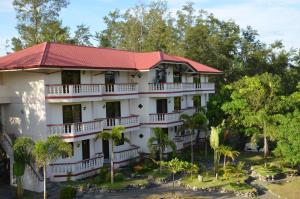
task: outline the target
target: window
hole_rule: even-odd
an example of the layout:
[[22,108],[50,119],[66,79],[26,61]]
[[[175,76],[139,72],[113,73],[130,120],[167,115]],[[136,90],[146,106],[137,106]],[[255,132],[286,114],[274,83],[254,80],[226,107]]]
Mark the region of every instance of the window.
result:
[[81,113],[81,105],[79,104],[77,105],[63,105],[63,122],[64,124],[69,123],[77,123],[82,122]]
[[68,143],[70,144],[72,153],[71,152],[71,156],[65,155],[62,156],[63,159],[68,158],[70,158],[74,156],[74,143],[72,142]]
[[158,69],[157,68],[156,73],[155,83],[165,83],[166,81],[166,70],[164,69]]
[[174,97],[174,111],[180,111],[181,109],[181,97]]
[[80,71],[62,71],[62,84],[80,84],[81,80],[80,75]]
[[174,71],[173,76],[173,82],[176,83],[181,83],[182,81],[182,74],[179,72]]
[[115,73],[111,71],[107,71],[106,73],[105,71],[105,84],[115,84]]
[[116,146],[124,145],[125,141],[123,140],[125,140],[124,133],[122,133],[121,136],[122,136],[120,141],[116,143]]
[[201,97],[199,94],[198,96],[194,96],[193,99],[193,104],[195,108],[200,108],[201,106]]

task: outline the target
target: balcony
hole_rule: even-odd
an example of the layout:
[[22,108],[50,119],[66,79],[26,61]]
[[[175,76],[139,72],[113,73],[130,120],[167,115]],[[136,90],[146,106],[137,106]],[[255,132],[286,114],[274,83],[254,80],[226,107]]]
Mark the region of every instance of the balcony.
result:
[[204,83],[149,83],[148,86],[148,92],[141,93],[144,94],[155,94],[152,96],[156,97],[173,96],[181,96],[185,94],[195,94],[203,92],[214,92],[215,87],[214,83],[202,82]]
[[151,126],[149,127],[156,127],[165,128],[180,125],[182,124],[182,121],[180,119],[180,112],[175,112],[171,113],[157,113],[149,114],[149,122],[144,124],[149,125]]
[[114,163],[115,163],[117,167],[124,165],[124,163],[125,163],[131,160],[139,158],[139,147],[134,145],[130,145],[128,149],[125,149],[117,151],[114,152]]
[[192,139],[194,143],[196,138],[196,133],[194,134],[190,135],[192,134],[186,134],[182,135],[183,141],[183,145],[186,146],[190,145],[191,141],[191,137],[192,135]]
[[138,85],[130,83],[123,83],[121,84],[80,84],[68,85],[56,84],[46,85],[46,99],[50,102],[71,102],[92,101],[96,101],[104,99],[123,99],[138,98]]
[[181,112],[181,114],[185,114],[189,116],[192,116],[195,112],[196,114],[196,108],[194,107],[186,107],[188,108],[184,108],[180,110]]
[[8,89],[6,86],[2,85],[0,85],[0,104],[10,103],[10,101]]
[[176,150],[181,150],[183,147],[183,141],[184,141],[183,137],[179,136],[175,136],[173,139],[174,142],[176,146]]
[[125,132],[131,131],[138,130],[140,125],[139,116],[137,115],[129,115],[131,116],[116,118],[106,118],[104,123],[105,123],[104,129],[105,129],[109,130],[118,125],[121,125],[125,127],[126,128]]
[[50,164],[50,166],[52,177],[54,181],[63,181],[70,176],[72,180],[74,180],[89,176],[94,175],[96,174],[98,169],[103,166],[104,158],[103,154],[98,154],[97,157],[96,157],[89,159],[71,163],[60,163]]
[[73,101],[77,102],[84,101],[84,98],[92,98],[95,100],[100,100],[102,95],[102,88],[101,84],[82,84],[68,85],[54,84],[52,85],[46,85],[46,100],[47,98],[49,102],[73,102]]
[[47,125],[48,127],[48,134],[51,135],[56,135],[60,136],[68,141],[74,141],[81,140],[81,136],[85,139],[93,138],[95,134],[102,131],[104,126],[104,121],[103,121],[97,120],[99,121],[94,121],[77,123],[59,124],[51,124]]
[[134,83],[119,83],[115,84],[108,84],[102,85],[103,94],[103,98],[112,99],[125,99],[138,98],[138,85]]

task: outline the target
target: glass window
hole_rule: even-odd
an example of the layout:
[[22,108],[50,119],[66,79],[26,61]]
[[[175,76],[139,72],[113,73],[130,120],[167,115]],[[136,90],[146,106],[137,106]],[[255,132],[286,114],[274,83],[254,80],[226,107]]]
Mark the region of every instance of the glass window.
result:
[[174,111],[180,111],[181,109],[181,97],[174,97]]

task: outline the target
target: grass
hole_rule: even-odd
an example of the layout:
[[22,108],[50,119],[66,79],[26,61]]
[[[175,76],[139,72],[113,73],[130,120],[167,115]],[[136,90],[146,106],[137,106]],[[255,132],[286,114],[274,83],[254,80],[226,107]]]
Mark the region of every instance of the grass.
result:
[[162,170],[162,173],[159,172],[159,169],[155,169],[151,171],[146,173],[146,175],[151,176],[155,182],[160,182],[164,181],[167,177],[171,175],[171,172],[167,170]]
[[262,176],[267,177],[271,176],[275,176],[282,173],[282,170],[276,167],[265,167],[261,165],[255,165],[257,166],[253,166],[252,169],[257,173]]
[[300,177],[295,177],[294,179],[289,182],[285,182],[277,184],[272,184],[266,185],[267,189],[271,190],[274,193],[281,196],[283,198],[291,199],[295,199],[299,198],[300,192],[300,188],[299,190],[300,184]]
[[110,190],[118,190],[123,189],[130,185],[137,186],[144,186],[148,184],[148,180],[144,179],[127,179],[121,182],[116,182],[113,184],[112,184],[109,182],[98,185],[100,188]]

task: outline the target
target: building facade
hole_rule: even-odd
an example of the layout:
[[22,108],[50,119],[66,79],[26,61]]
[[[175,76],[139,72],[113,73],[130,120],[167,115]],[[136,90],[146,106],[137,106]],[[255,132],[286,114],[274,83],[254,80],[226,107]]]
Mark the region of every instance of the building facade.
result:
[[[72,146],[73,153],[71,157],[62,157],[49,165],[47,177],[52,181],[64,181],[68,178],[74,180],[93,175],[102,167],[104,163],[110,161],[111,144],[107,141],[95,138],[96,134],[105,130],[109,130],[118,125],[123,125],[126,129],[123,135],[129,139],[131,143],[119,143],[114,149],[114,162],[116,168],[125,165],[130,161],[138,159],[141,153],[148,154],[147,140],[152,136],[153,128],[158,127],[163,128],[170,138],[174,140],[177,150],[181,150],[190,143],[190,135],[177,131],[182,122],[179,118],[181,114],[193,115],[200,106],[205,107],[210,95],[215,92],[214,83],[210,81],[210,77],[221,73],[220,71],[185,58],[167,55],[161,52],[138,53],[126,51],[51,43],[44,43],[0,58],[0,112],[2,137],[1,142],[10,157],[12,167],[13,161],[12,153],[9,148],[12,137],[29,136],[34,140],[45,139],[49,136],[54,135],[60,136]],[[42,186],[40,174],[33,164],[32,168],[26,168],[24,184],[25,188],[35,191],[42,191]],[[14,183],[13,174],[10,181]],[[166,153],[171,151],[167,148]]]

